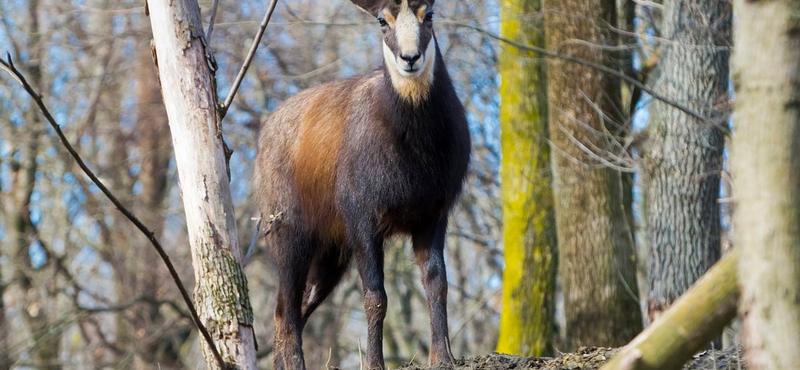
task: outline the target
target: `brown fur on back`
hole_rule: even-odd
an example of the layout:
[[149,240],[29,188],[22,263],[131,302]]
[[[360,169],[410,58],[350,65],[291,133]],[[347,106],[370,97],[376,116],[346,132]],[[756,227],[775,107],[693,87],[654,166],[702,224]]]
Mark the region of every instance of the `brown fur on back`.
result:
[[343,241],[345,229],[343,218],[336,206],[335,189],[337,164],[347,119],[356,100],[364,100],[370,95],[379,75],[377,72],[330,83],[306,90],[289,99],[273,112],[260,130],[258,147],[266,151],[266,155],[258,155],[254,177],[254,184],[272,184],[265,189],[255,189],[256,204],[263,210],[270,210],[275,214],[283,212],[286,219],[301,220],[304,224],[295,226],[317,233],[316,237],[338,243]]

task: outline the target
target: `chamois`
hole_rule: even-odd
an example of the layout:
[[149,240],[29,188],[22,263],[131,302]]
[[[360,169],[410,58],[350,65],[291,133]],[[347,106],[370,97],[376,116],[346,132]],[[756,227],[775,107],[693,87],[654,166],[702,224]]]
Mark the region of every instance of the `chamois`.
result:
[[410,235],[427,297],[431,329],[430,363],[451,362],[446,307],[447,284],[444,257],[444,246],[448,215],[462,189],[470,157],[471,143],[464,109],[457,96],[441,55],[433,29],[433,0],[350,0],[356,5],[376,18],[383,33],[383,66],[374,72],[326,84],[300,92],[274,111],[260,128],[253,188],[257,205],[263,217],[274,216],[267,237],[268,250],[279,276],[279,289],[275,316],[274,369],[304,369],[302,331],[310,315],[326,298],[340,281],[352,258],[355,262],[362,281],[368,332],[366,363],[367,369],[383,369],[382,330],[387,308],[387,298],[384,286],[384,240],[395,233]]

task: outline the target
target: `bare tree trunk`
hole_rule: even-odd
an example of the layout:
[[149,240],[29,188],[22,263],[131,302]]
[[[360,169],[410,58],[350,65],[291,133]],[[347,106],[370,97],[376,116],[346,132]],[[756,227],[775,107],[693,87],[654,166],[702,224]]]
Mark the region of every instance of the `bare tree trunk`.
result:
[[[501,125],[503,206],[505,263],[503,286],[503,303],[497,352],[526,356],[552,355],[555,327],[555,287],[557,252],[550,155],[550,150],[547,139],[547,103],[544,59],[513,47],[505,47],[500,54],[499,70],[502,77],[500,116]],[[522,43],[540,46],[544,45],[543,21],[540,0],[504,0],[503,5],[503,21],[501,28],[503,37]]]
[[735,109],[736,127],[731,157],[736,199],[734,238],[736,247],[741,249],[739,272],[742,287],[741,312],[744,322],[747,365],[756,370],[775,370],[796,369],[800,363],[800,238],[800,123],[800,26],[800,2],[787,0],[761,1],[738,0],[735,4],[737,11],[736,53],[734,57],[737,100]]
[[[0,370],[10,369],[11,365],[10,346],[8,333],[11,329],[6,314],[6,307],[4,301],[6,291],[9,284],[4,281],[3,276],[3,268],[0,268]],[[7,130],[3,130],[1,134],[4,140],[2,149],[6,150],[6,146],[10,137]],[[0,210],[0,219],[6,220],[9,212],[4,208]],[[0,256],[8,255],[5,245],[0,245]],[[0,106],[0,116],[5,116],[6,111]],[[0,179],[0,188],[3,188],[5,179]]]
[[[34,267],[30,255],[30,249],[36,237],[34,225],[31,220],[31,203],[33,191],[36,184],[37,160],[39,153],[39,142],[42,131],[37,111],[32,108],[25,113],[26,124],[17,137],[19,148],[18,153],[20,160],[12,163],[12,187],[6,207],[10,224],[6,231],[10,246],[11,262],[14,266],[13,278],[19,289],[22,317],[29,331],[31,343],[31,353],[35,364],[42,369],[60,369],[60,344],[61,334],[59,329],[52,327],[54,313],[58,311],[53,291],[54,283],[43,284],[53,277],[42,267]],[[34,66],[29,76],[40,76],[38,70]],[[39,86],[40,77],[30,79]],[[47,256],[48,261],[53,256]]]
[[[3,268],[0,268],[0,370],[10,369],[11,363],[9,336],[8,334],[11,329],[9,325],[9,321],[6,315],[6,306],[4,302],[5,293],[9,284],[3,278]],[[12,137],[9,134],[10,130],[4,129],[0,134],[2,138],[2,150],[7,150],[6,145],[9,145],[9,139]],[[8,211],[3,207],[0,211],[0,220],[5,220],[8,216]],[[0,244],[0,256],[7,255],[6,246]],[[0,116],[6,116],[7,112],[0,106]],[[4,188],[5,179],[0,179],[0,188]]]
[[[137,101],[136,146],[141,159],[141,164],[138,178],[141,188],[139,208],[142,221],[159,237],[162,235],[165,219],[164,201],[167,195],[167,175],[172,154],[170,139],[169,123],[158,85],[158,78],[152,57],[150,46],[151,37],[150,28],[140,30],[144,33],[137,41],[137,64],[136,97]],[[176,337],[176,331],[158,330],[165,325],[165,319],[160,312],[158,304],[143,304],[137,306],[133,316],[137,321],[134,326],[145,329],[153,334],[153,339],[138,351],[135,363],[136,368],[149,370],[155,362],[163,368],[181,368],[179,348],[181,344]],[[159,286],[163,279],[158,273],[138,275],[135,289],[139,295],[159,299]],[[156,252],[149,248],[137,253],[133,262],[139,270],[161,263]]]
[[[246,278],[240,264],[241,259],[217,106],[214,81],[209,64],[198,3],[193,0],[176,0],[171,2],[163,1],[148,1],[164,103],[167,111],[182,193],[196,282],[195,298],[200,316],[214,339],[221,354],[226,361],[243,369],[254,369],[256,364],[255,339],[252,326],[253,314],[249,300]],[[208,367],[216,370],[218,365],[204,342],[204,353]]]
[[[6,290],[6,284],[3,280],[2,269],[0,269],[0,370],[10,369],[11,365],[10,346],[8,339],[8,334],[11,328],[10,329],[9,323],[6,317],[6,309],[3,298]],[[2,249],[0,249],[0,255],[4,255]]]
[[[553,60],[548,62],[547,82],[549,133],[553,148],[554,193],[559,249],[559,263],[564,292],[567,336],[572,345],[620,346],[633,338],[641,328],[641,315],[637,296],[636,269],[632,233],[629,177],[613,169],[598,166],[598,160],[579,146],[607,148],[608,133],[623,132],[619,82],[615,77],[603,75],[584,66]],[[615,0],[554,0],[545,2],[545,34],[547,48],[599,63],[610,64],[610,55],[591,45],[616,45],[615,33],[607,27],[614,27],[616,21]]]
[[653,321],[680,296],[720,258],[720,209],[718,201],[727,114],[726,104],[728,83],[732,11],[730,2],[714,0],[679,0],[665,3],[663,36],[668,40],[661,44],[660,78],[655,87],[660,94],[675,100],[710,118],[710,121],[700,120],[658,100],[652,103],[652,115],[647,131],[649,139],[644,146],[643,171],[646,236],[650,251],[649,292],[647,303],[648,319]]
[[[44,129],[37,110],[31,103],[24,115],[25,126],[16,129],[15,144],[17,154],[11,162],[11,184],[6,204],[7,218],[9,222],[6,230],[9,243],[14,282],[19,285],[21,315],[29,331],[32,346],[30,350],[33,361],[41,369],[60,369],[61,332],[59,328],[53,327],[53,317],[58,311],[54,287],[57,283],[52,283],[50,271],[45,272],[44,266],[34,267],[30,255],[30,249],[36,238],[36,228],[31,218],[31,204],[35,186],[41,135]],[[28,61],[24,67],[32,86],[39,91],[43,91],[43,72],[40,64],[43,48],[40,42],[42,36],[39,21],[40,1],[30,0],[27,5],[28,16],[26,30],[30,37],[27,41]],[[46,263],[52,263],[51,256],[47,255]]]

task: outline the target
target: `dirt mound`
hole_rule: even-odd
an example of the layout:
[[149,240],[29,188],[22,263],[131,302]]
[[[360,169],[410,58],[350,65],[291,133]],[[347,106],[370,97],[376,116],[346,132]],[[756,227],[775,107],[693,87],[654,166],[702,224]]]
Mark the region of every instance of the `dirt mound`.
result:
[[[494,353],[488,355],[457,360],[452,364],[431,367],[412,364],[403,365],[397,370],[475,370],[480,369],[503,370],[594,370],[598,369],[617,353],[618,349],[591,347],[583,347],[574,353],[564,353],[555,358],[528,358]],[[699,354],[685,366],[683,370],[747,370],[744,362],[739,360],[743,357],[739,348],[730,348],[725,350],[705,351]]]

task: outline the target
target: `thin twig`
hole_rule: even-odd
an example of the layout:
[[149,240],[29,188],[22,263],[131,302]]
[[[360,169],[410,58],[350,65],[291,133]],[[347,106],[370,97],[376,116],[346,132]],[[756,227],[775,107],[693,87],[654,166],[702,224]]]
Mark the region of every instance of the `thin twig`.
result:
[[[621,164],[613,163],[610,159],[603,158],[602,153],[605,152],[616,161],[616,158],[610,150],[603,150],[597,146],[590,140],[583,141],[579,139],[562,125],[559,125],[559,130],[567,136],[569,140],[585,153],[602,164],[603,165],[621,172],[631,173],[634,172],[634,167],[627,167],[627,163],[622,158],[618,158]],[[554,110],[558,110],[562,115],[566,116],[568,120],[580,126],[588,126],[580,120],[570,115],[566,112],[556,107],[552,107]],[[596,136],[604,135],[604,133],[596,132]]]
[[154,232],[150,230],[129,210],[122,204],[88,167],[74,148],[70,143],[44,103],[40,94],[33,89],[24,76],[14,65],[10,53],[7,53],[7,61],[0,60],[0,67],[14,77],[24,88],[28,94],[32,97],[50,125],[55,131],[63,145],[74,159],[83,171],[124,216],[130,220],[147,238],[156,250],[165,264],[183,299],[189,310],[193,321],[210,348],[221,369],[227,369],[228,367],[215,345],[209,333],[201,321],[193,303],[176,270],[161,244],[156,238]]
[[505,43],[520,49],[525,50],[539,54],[547,58],[557,59],[585,66],[617,77],[648,93],[653,98],[661,101],[697,119],[705,121],[708,119],[695,111],[656,92],[641,82],[621,72],[601,64],[596,63],[583,59],[561,53],[551,51],[544,48],[529,45],[525,45],[502,37],[479,27],[464,23],[454,22],[454,26],[468,28],[476,31],[498,41]]
[[358,352],[360,365],[359,368],[360,370],[364,370],[363,359],[361,350],[361,346],[360,337],[358,340]]
[[412,357],[408,363],[409,364],[413,365],[413,363],[416,357],[419,353],[420,352],[416,352]]
[[76,302],[76,308],[81,311],[93,313],[115,312],[119,312],[127,310],[132,307],[141,304],[149,304],[157,306],[166,305],[170,307],[174,310],[181,316],[191,320],[191,315],[183,311],[176,302],[165,300],[160,300],[150,296],[143,295],[133,299],[126,303],[118,305],[101,307],[86,307],[81,305]]
[[254,233],[252,238],[251,243],[246,254],[242,260],[241,265],[243,269],[249,262],[253,254],[256,245],[258,240],[259,232],[262,220],[262,217],[257,218],[253,218],[250,220],[257,220],[257,224],[256,224]]
[[325,364],[325,370],[328,370],[330,368],[329,365],[332,355],[332,349],[333,348],[329,347],[329,355],[327,360]]
[[252,61],[254,57],[266,28],[269,23],[277,3],[277,0],[271,0],[270,6],[260,25],[259,30],[254,39],[247,56],[224,102],[219,109],[219,119],[222,120],[225,116],[229,108]]
[[206,41],[207,45],[210,45],[212,32],[213,32],[213,28],[215,23],[215,20],[219,2],[219,0],[214,0],[212,8],[212,10],[208,27],[206,34]]

